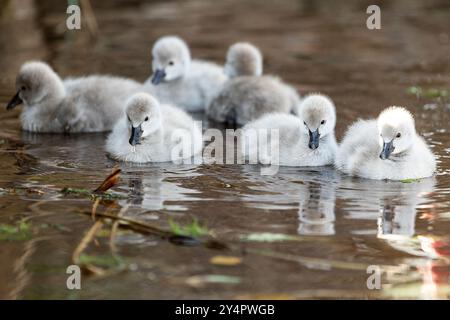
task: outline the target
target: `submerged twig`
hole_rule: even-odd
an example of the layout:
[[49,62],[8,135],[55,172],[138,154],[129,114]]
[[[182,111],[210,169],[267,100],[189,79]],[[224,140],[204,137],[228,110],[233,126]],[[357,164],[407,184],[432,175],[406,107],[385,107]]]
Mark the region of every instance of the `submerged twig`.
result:
[[[164,229],[136,219],[130,218],[132,217],[118,216],[117,214],[113,214],[105,212],[97,212],[96,217],[108,218],[114,221],[119,221],[121,226],[122,225],[128,228],[141,233],[149,234],[153,234],[164,238],[173,235],[170,231]],[[83,214],[87,214],[91,215],[91,212],[82,211]]]
[[96,199],[92,206],[91,215],[93,221],[95,221],[96,216],[96,212],[98,205],[100,202],[100,198],[96,198]]
[[[98,207],[106,191],[118,183],[121,170],[115,167],[113,171],[93,192],[85,191],[96,198],[90,211],[81,211],[82,214],[90,215],[95,222],[83,238],[75,250],[72,256],[73,263],[80,265],[89,271],[97,275],[106,276],[106,270],[96,266],[90,257],[87,257],[83,254],[90,242],[95,241],[95,235],[102,227],[106,219],[111,220],[112,224],[109,242],[112,258],[119,260],[121,259],[117,255],[117,248],[115,242],[119,228],[124,227],[143,234],[151,234],[168,240],[172,243],[179,245],[190,246],[203,245],[208,248],[215,249],[226,249],[228,246],[214,239],[200,239],[187,235],[181,235],[171,230],[164,229],[146,222],[129,217],[124,216],[130,205],[123,206],[117,214],[113,214],[107,211],[103,212],[97,212]],[[199,225],[195,224],[195,230],[201,229]]]
[[[117,250],[117,248],[115,244],[115,241],[118,229],[120,224],[120,220],[115,220],[113,223],[111,230],[110,239],[110,246],[111,252],[114,256],[116,254]],[[117,217],[122,217],[124,213],[128,210],[129,205],[126,205],[118,212]]]
[[[151,234],[162,238],[167,239],[172,243],[179,245],[183,245],[190,246],[197,245],[201,244],[208,248],[213,249],[220,250],[229,249],[228,245],[212,238],[204,240],[198,239],[194,237],[178,235],[171,231],[136,219],[130,217],[120,216],[113,214],[105,212],[97,212],[95,216],[103,218],[108,218],[114,221],[119,221],[119,227],[121,226],[143,234]],[[83,211],[80,213],[87,214],[92,214],[89,212]]]
[[[80,257],[83,252],[84,252],[88,245],[93,239],[94,238],[96,233],[102,228],[103,224],[104,224],[102,220],[97,220],[82,239],[78,245],[73,253],[72,258],[73,263],[79,265],[80,263]],[[103,275],[104,271],[100,268],[96,267],[92,265],[87,264],[83,266],[88,270],[95,274],[99,275]]]

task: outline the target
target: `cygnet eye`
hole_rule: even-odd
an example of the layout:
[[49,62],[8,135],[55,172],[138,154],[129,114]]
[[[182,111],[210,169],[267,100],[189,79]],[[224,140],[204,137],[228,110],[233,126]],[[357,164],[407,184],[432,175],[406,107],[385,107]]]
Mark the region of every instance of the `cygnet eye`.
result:
[[324,125],[326,122],[326,120],[322,120],[321,123],[321,125]]
[[148,121],[149,119],[148,115],[144,120],[144,121]]
[[396,137],[399,138],[401,137],[401,133],[397,133]]
[[305,122],[304,120],[304,125],[307,126],[306,120]]
[[169,61],[169,63],[167,63],[171,66],[175,64],[174,63],[173,61]]
[[22,91],[26,91],[26,87],[24,86],[22,86],[21,89]]

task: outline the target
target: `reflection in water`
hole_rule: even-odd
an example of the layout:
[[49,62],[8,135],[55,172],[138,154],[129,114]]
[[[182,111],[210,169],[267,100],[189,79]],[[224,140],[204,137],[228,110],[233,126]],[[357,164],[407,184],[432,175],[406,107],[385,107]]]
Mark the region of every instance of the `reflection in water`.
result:
[[21,131],[21,138],[22,142],[31,146],[27,149],[27,153],[39,159],[40,163],[47,167],[46,169],[56,169],[60,170],[88,172],[94,170],[98,170],[98,167],[104,167],[105,165],[112,166],[113,162],[108,160],[105,155],[104,148],[106,133],[72,134],[41,134],[24,131]]
[[298,233],[302,235],[334,235],[335,233],[334,227],[335,215],[335,184],[331,184],[327,185],[314,182],[307,182],[305,191],[300,193],[300,199],[298,215],[299,215],[299,222]]
[[36,242],[39,240],[33,239],[26,242],[24,246],[24,251],[22,255],[14,262],[14,267],[13,271],[14,277],[13,286],[8,293],[7,299],[15,300],[22,298],[22,291],[30,284],[31,276],[26,267],[35,252],[36,248]]
[[[185,206],[174,203],[183,200],[192,201],[196,200],[195,195],[198,191],[180,187],[173,179],[198,176],[197,165],[177,165],[170,163],[148,164],[141,165],[115,162],[106,157],[104,150],[105,134],[87,134],[63,135],[41,134],[22,132],[22,142],[33,146],[27,149],[27,153],[39,159],[40,164],[37,175],[48,176],[54,171],[63,171],[83,174],[103,168],[119,165],[122,170],[121,179],[127,187],[122,187],[128,198],[119,202],[120,205],[131,204],[130,212],[139,213],[151,210],[187,210]],[[71,182],[74,187],[80,183],[84,183],[80,176],[80,182]],[[33,168],[38,169],[36,162]],[[166,204],[171,201],[175,204]]]
[[389,238],[389,236],[405,236],[410,237],[415,234],[415,224],[417,209],[424,200],[424,196],[433,192],[435,185],[435,178],[430,178],[428,179],[424,179],[419,182],[411,183],[393,183],[389,188],[388,194],[380,197],[380,216],[378,220],[378,237],[383,238]]
[[134,212],[141,212],[164,209],[174,211],[184,211],[188,208],[181,204],[182,201],[191,201],[198,200],[195,196],[198,191],[181,187],[176,181],[178,179],[196,177],[202,175],[197,170],[197,165],[188,165],[178,166],[168,163],[163,164],[143,165],[142,166],[130,165],[122,166],[123,172],[122,179],[128,186],[127,199],[119,202],[120,205],[131,204]]
[[433,192],[436,183],[434,178],[422,179],[421,181],[410,183],[406,183],[390,181],[379,181],[364,179],[347,178],[342,180],[338,197],[346,201],[345,205],[348,210],[349,217],[356,219],[367,219],[376,220],[378,225],[378,229],[377,233],[379,238],[388,239],[400,236],[412,237],[415,233],[415,223],[417,210],[425,200],[425,197]]
[[437,242],[432,238],[420,235],[417,238],[415,227],[417,214],[422,208],[427,209],[429,206],[427,197],[435,191],[436,181],[434,177],[411,183],[377,181],[358,179],[343,179],[342,187],[339,191],[339,196],[346,200],[346,204],[350,209],[350,214],[364,220],[364,216],[359,213],[364,210],[368,212],[366,219],[375,218],[373,213],[378,212],[377,222],[378,226],[377,237],[384,240],[387,245],[396,250],[408,255],[408,258],[402,259],[405,269],[402,273],[387,274],[386,279],[387,283],[395,285],[384,293],[389,297],[405,297],[427,299],[442,299],[447,297],[449,288],[448,283],[449,268],[447,264],[435,260],[443,257],[435,249]]
[[431,236],[420,236],[407,242],[406,239],[391,239],[387,242],[394,248],[416,257],[404,259],[404,265],[410,272],[387,274],[387,282],[394,284],[385,294],[389,297],[400,297],[426,299],[444,299],[448,298],[450,291],[450,267],[448,263],[450,255],[450,243],[448,238],[435,238]]
[[339,182],[339,174],[332,167],[310,168],[300,168],[280,167],[279,173],[274,176],[263,176],[258,174],[258,168],[245,167],[254,174],[248,179],[258,185],[252,189],[265,192],[264,201],[259,196],[251,195],[245,195],[245,201],[252,204],[253,207],[265,209],[298,209],[298,233],[302,235],[332,235],[335,233],[334,226],[335,217],[336,187]]
[[428,253],[434,259],[430,259],[419,267],[418,270],[422,276],[422,281],[423,281],[420,292],[422,299],[443,299],[447,298],[450,290],[450,267],[448,263],[450,259],[450,241],[443,239],[436,239],[429,237],[421,236],[419,239],[423,250]]
[[[137,266],[137,270],[113,275],[106,281],[92,281],[86,276],[78,296],[84,298],[232,298],[241,294],[276,293],[276,289],[291,294],[301,290],[304,297],[316,297],[315,290],[325,288],[325,297],[367,297],[365,266],[373,264],[392,265],[406,271],[385,282],[390,286],[414,284],[415,291],[401,289],[395,297],[448,297],[448,256],[428,250],[419,243],[422,235],[435,247],[434,237],[447,237],[450,226],[450,167],[448,126],[450,115],[447,100],[406,94],[409,86],[424,85],[424,92],[432,88],[448,89],[450,10],[443,0],[418,1],[400,0],[393,5],[385,3],[383,13],[396,19],[385,19],[383,29],[369,35],[361,16],[366,10],[359,0],[335,3],[307,0],[296,1],[260,2],[238,0],[222,1],[113,1],[92,3],[101,31],[96,42],[88,42],[87,29],[71,32],[64,31],[67,3],[55,0],[33,1],[12,0],[0,23],[1,71],[0,101],[4,106],[14,93],[14,80],[20,64],[29,59],[45,59],[64,77],[95,73],[105,73],[145,80],[148,76],[149,51],[154,40],[163,34],[179,34],[189,42],[194,56],[222,63],[227,47],[235,41],[248,40],[258,45],[264,53],[266,72],[279,75],[304,94],[319,91],[331,96],[337,105],[337,138],[341,137],[346,127],[356,119],[373,117],[390,104],[405,105],[414,113],[418,132],[423,133],[439,159],[436,185],[433,179],[408,184],[348,178],[340,175],[331,168],[280,168],[279,175],[262,177],[258,166],[221,166],[179,167],[168,164],[143,165],[118,164],[106,157],[104,151],[105,134],[63,136],[19,133],[19,110],[8,112],[1,110],[0,147],[0,223],[18,221],[24,216],[30,215],[39,240],[21,261],[23,242],[0,242],[0,283],[17,284],[7,297],[54,298],[74,297],[60,284],[66,281],[65,269],[73,249],[93,221],[78,211],[91,210],[92,200],[60,195],[63,187],[95,188],[116,164],[122,168],[121,182],[113,189],[127,198],[117,202],[111,211],[129,205],[127,213],[166,226],[169,215],[196,216],[224,241],[239,239],[242,234],[263,231],[285,233],[289,235],[329,235],[325,237],[298,237],[302,240],[276,244],[280,254],[295,257],[312,257],[317,264],[311,263],[299,273],[299,264],[255,257],[233,267],[236,273],[244,274],[241,284],[194,290],[187,285],[172,282],[196,274],[222,273],[227,271],[209,263],[210,252],[195,248],[180,248],[147,236],[125,233],[117,236],[120,254]],[[272,244],[245,243],[250,248],[257,246],[269,249]],[[202,128],[221,127],[205,120]],[[218,20],[227,22],[232,28],[222,28]],[[108,240],[100,237],[97,242],[102,246]],[[42,200],[38,211],[30,209]],[[26,4],[34,3],[26,13]],[[23,191],[33,188],[40,193]],[[198,113],[194,118],[206,120]],[[0,295],[7,290],[0,286]]]

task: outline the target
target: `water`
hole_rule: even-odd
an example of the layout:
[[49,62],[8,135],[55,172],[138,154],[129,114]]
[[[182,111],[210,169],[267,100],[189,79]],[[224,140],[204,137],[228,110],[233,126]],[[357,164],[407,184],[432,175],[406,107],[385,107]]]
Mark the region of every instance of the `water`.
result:
[[[1,71],[0,102],[4,106],[14,93],[14,77],[21,63],[29,59],[43,59],[50,62],[62,76],[99,72],[132,77],[143,82],[150,73],[150,46],[160,35],[177,33],[189,42],[194,56],[222,63],[227,46],[238,40],[252,41],[262,49],[265,57],[265,72],[279,75],[296,86],[301,93],[319,91],[330,95],[337,105],[337,135],[340,140],[346,127],[358,117],[374,117],[384,108],[393,104],[407,106],[415,115],[417,131],[425,137],[438,157],[438,171],[435,177],[411,183],[373,181],[346,177],[329,168],[281,168],[277,176],[261,176],[257,166],[221,165],[179,166],[171,164],[153,164],[141,166],[121,164],[121,181],[113,190],[126,197],[98,210],[115,212],[128,205],[127,215],[165,228],[171,220],[184,224],[196,218],[233,249],[225,252],[206,248],[177,246],[159,237],[129,232],[120,233],[116,244],[120,255],[127,263],[126,270],[102,277],[82,276],[82,291],[66,290],[66,268],[71,262],[72,253],[92,224],[91,218],[81,212],[91,212],[92,200],[62,195],[59,190],[66,187],[95,189],[117,164],[104,155],[105,134],[62,136],[24,133],[19,130],[18,111],[0,111],[0,223],[12,224],[23,218],[29,219],[33,235],[22,241],[0,241],[0,297],[12,299],[85,298],[448,298],[450,294],[450,175],[449,135],[450,105],[448,98],[419,97],[407,93],[408,87],[450,89],[450,8],[447,1],[397,1],[382,4],[382,30],[370,31],[365,28],[365,6],[356,0],[337,4],[330,1],[306,1],[264,2],[231,0],[222,2],[192,1],[152,2],[148,3],[115,1],[117,7],[95,4],[94,9],[99,26],[97,41],[90,39],[87,28],[72,34],[64,33],[64,8],[52,1],[43,1],[33,7],[15,5],[0,21]],[[271,233],[294,237],[291,241],[271,242],[247,242],[242,237],[258,233]],[[367,267],[371,265],[379,266],[382,273],[382,290],[367,290]],[[108,254],[108,237],[98,237],[87,249],[88,254]],[[214,265],[209,260],[216,255],[240,256],[242,263],[232,266]],[[224,275],[230,277],[218,283],[206,275]],[[214,126],[205,120],[204,127]]]

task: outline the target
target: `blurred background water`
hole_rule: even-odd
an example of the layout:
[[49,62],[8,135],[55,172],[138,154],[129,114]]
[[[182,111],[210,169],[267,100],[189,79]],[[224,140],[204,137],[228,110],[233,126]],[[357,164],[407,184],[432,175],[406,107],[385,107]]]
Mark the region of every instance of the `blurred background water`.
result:
[[[194,57],[223,63],[227,48],[236,41],[251,41],[263,51],[265,73],[278,75],[295,86],[301,94],[321,92],[331,96],[337,107],[337,135],[340,140],[346,127],[357,118],[374,117],[388,105],[405,105],[415,114],[417,130],[430,144],[438,159],[438,171],[435,177],[409,183],[364,180],[344,176],[329,168],[281,168],[277,176],[261,176],[257,166],[221,165],[177,166],[173,164],[121,165],[121,180],[114,190],[126,197],[113,203],[114,211],[128,205],[128,215],[166,227],[170,219],[184,224],[195,218],[210,229],[216,237],[239,248],[238,252],[226,253],[241,258],[238,265],[226,266],[211,263],[211,258],[222,253],[201,247],[179,247],[157,237],[127,232],[119,234],[117,246],[120,254],[127,262],[127,270],[104,277],[83,276],[81,291],[71,291],[66,288],[66,267],[70,264],[73,251],[93,221],[79,211],[91,211],[91,199],[63,196],[59,191],[66,186],[95,189],[117,163],[107,158],[104,151],[105,133],[67,136],[30,134],[19,131],[18,111],[0,110],[0,224],[11,225],[26,217],[32,223],[32,236],[23,240],[0,239],[0,299],[93,298],[448,298],[450,294],[450,137],[449,133],[450,107],[450,3],[444,0],[420,1],[380,1],[382,30],[368,30],[366,8],[372,1],[260,1],[252,0],[200,1],[82,1],[82,30],[67,31],[65,23],[67,3],[63,1],[1,0],[0,5],[0,103],[5,106],[14,93],[14,77],[23,61],[45,59],[62,77],[98,73],[120,75],[143,81],[150,75],[150,53],[153,42],[160,36],[176,33],[187,41]],[[368,265],[379,265],[383,273],[381,290],[367,290]],[[291,240],[276,242],[242,241],[241,237],[260,233],[291,235]],[[108,240],[99,237],[92,252],[106,252]],[[203,119],[205,128],[213,126],[201,113],[196,118]]]

